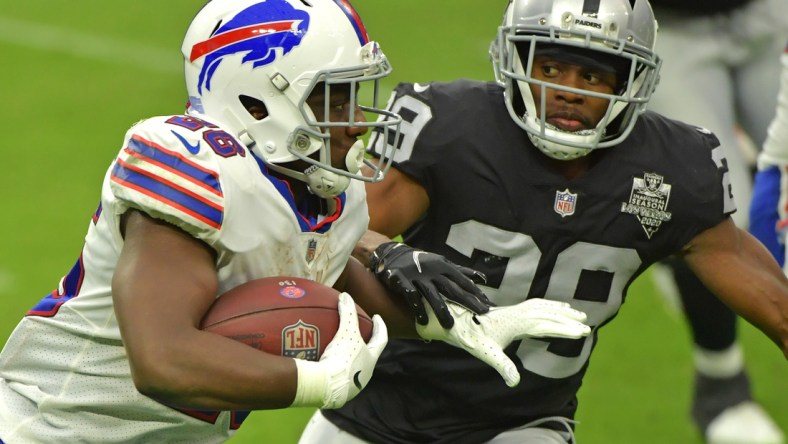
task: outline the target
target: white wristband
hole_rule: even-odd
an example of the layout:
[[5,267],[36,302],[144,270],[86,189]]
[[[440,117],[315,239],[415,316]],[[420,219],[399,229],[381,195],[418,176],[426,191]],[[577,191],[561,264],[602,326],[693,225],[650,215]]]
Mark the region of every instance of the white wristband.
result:
[[324,367],[319,362],[309,361],[301,359],[294,359],[297,367],[297,390],[291,407],[296,407],[313,406],[322,407],[325,403],[324,394],[325,396],[326,378]]

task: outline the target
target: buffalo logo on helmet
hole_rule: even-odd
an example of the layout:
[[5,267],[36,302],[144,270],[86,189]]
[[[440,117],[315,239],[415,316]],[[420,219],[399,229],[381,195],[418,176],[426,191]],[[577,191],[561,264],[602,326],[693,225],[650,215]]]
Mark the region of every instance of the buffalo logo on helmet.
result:
[[224,57],[240,53],[246,53],[241,63],[253,63],[254,68],[267,65],[275,61],[278,56],[287,54],[301,43],[309,27],[310,17],[307,12],[295,8],[286,0],[267,0],[244,9],[230,20],[224,23],[214,31],[210,38],[193,45],[190,56],[190,63],[201,57],[205,58],[199,77],[198,90],[201,94],[203,86],[209,91],[211,79]]

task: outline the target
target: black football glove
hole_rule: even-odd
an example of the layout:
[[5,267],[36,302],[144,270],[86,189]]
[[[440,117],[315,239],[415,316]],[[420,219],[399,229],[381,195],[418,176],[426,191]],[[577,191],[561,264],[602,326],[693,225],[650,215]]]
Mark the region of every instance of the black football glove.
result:
[[454,325],[454,319],[445,302],[444,298],[460,305],[478,314],[487,313],[492,304],[486,296],[475,284],[486,284],[486,278],[484,274],[475,270],[455,264],[440,255],[416,249],[402,243],[388,242],[377,247],[370,260],[369,266],[378,279],[391,291],[403,297],[415,315],[418,324],[427,326],[429,319],[422,298],[427,300],[442,327],[448,329]]

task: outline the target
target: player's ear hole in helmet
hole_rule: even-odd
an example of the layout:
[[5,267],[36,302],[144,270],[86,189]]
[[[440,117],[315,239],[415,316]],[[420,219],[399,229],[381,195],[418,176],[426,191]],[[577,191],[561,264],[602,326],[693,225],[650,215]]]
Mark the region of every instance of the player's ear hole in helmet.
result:
[[261,100],[244,95],[240,95],[239,98],[240,101],[244,107],[249,113],[253,117],[257,120],[261,120],[269,116],[268,110],[265,105]]

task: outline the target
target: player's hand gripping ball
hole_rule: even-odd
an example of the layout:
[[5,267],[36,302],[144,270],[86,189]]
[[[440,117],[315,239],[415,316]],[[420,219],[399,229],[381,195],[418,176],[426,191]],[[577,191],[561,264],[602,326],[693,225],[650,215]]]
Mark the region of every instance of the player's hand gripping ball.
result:
[[[230,338],[271,354],[316,361],[321,357],[327,346],[334,337],[339,326],[338,302],[339,292],[332,288],[304,278],[278,276],[253,280],[238,286],[221,295],[210,308],[201,323],[200,329]],[[356,306],[361,336],[368,342],[372,334],[372,320],[360,307]]]

